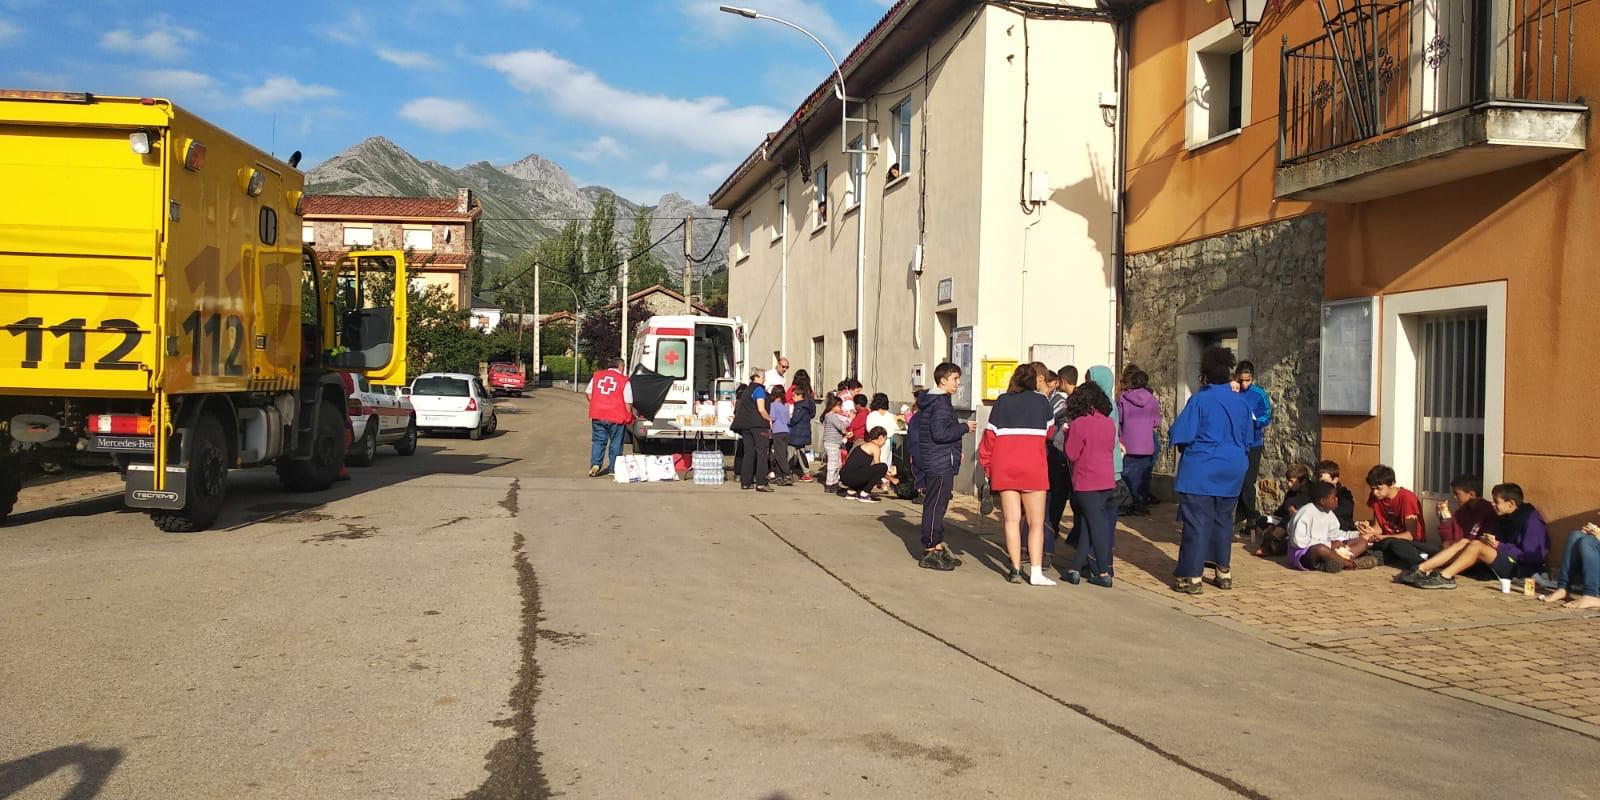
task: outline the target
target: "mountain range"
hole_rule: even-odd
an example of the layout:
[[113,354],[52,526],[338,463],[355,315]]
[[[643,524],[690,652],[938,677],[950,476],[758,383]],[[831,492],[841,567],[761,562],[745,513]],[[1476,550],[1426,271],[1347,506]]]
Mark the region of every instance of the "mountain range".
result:
[[[601,186],[579,186],[558,163],[533,153],[514,163],[498,166],[483,160],[456,169],[433,161],[422,161],[384,137],[371,137],[328,159],[307,173],[307,193],[379,196],[453,196],[461,186],[472,190],[483,207],[482,224],[485,261],[491,274],[506,261],[527,251],[544,237],[558,231],[570,218],[589,219],[598,200],[608,193],[616,197],[618,243],[625,253],[634,215],[642,210],[652,215],[652,240],[663,237],[687,216],[694,217],[694,253],[699,258],[711,247],[712,255],[694,268],[698,277],[725,269],[731,232],[721,231],[724,213],[693,202],[675,193],[666,194],[653,206],[640,206]],[[675,234],[654,249],[663,263],[675,268],[683,263],[682,238]]]

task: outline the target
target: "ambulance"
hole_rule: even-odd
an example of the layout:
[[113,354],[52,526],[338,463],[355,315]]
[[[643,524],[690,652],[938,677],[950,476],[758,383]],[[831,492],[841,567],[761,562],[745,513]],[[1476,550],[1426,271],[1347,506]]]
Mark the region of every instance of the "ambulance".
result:
[[[696,441],[729,449],[738,437],[729,430],[736,387],[748,380],[748,358],[744,324],[739,318],[686,315],[657,315],[644,320],[636,329],[630,368],[631,375],[652,374],[671,381],[663,402],[648,418],[634,421],[629,430],[636,452],[646,453],[680,449]],[[643,399],[637,381],[634,394],[637,407]]]
[[405,383],[406,339],[404,253],[364,251],[325,265],[301,242],[303,182],[296,154],[283,162],[164,99],[0,89],[0,285],[0,524],[13,508],[25,468],[78,451],[107,454],[124,474],[126,506],[145,511],[164,532],[191,532],[210,528],[224,508],[229,472],[245,467],[274,467],[284,487],[297,491],[322,491],[337,481],[349,447],[345,376],[359,375],[381,386]]

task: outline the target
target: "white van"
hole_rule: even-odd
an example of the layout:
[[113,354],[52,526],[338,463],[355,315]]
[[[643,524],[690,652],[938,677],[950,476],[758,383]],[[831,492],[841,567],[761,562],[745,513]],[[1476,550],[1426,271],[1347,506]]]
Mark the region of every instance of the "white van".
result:
[[[745,333],[742,319],[686,315],[658,316],[648,318],[637,326],[629,373],[636,372],[641,367],[673,380],[665,401],[652,419],[634,421],[629,430],[638,452],[672,449],[680,442],[702,440],[708,444],[732,443],[739,437],[728,430],[736,387],[748,377]],[[703,412],[716,408],[715,418],[701,416]]]

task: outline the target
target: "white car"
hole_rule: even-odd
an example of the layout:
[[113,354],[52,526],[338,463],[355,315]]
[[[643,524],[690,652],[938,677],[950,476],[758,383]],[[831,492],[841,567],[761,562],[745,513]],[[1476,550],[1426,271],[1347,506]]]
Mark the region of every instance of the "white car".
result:
[[464,431],[473,441],[496,433],[498,422],[492,395],[477,376],[461,373],[428,373],[415,378],[410,388],[410,397],[417,414],[417,426],[425,431],[449,430]]
[[346,460],[349,465],[365,467],[372,465],[379,445],[392,445],[398,454],[404,456],[413,455],[417,450],[418,428],[415,412],[410,399],[401,393],[402,387],[373,385],[365,376],[342,373],[342,377],[346,388],[348,409],[353,431],[353,442]]

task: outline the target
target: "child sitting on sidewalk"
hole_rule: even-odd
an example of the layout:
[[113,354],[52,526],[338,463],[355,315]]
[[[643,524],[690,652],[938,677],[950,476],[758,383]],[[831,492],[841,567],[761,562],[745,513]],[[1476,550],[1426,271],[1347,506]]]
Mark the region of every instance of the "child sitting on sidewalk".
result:
[[1271,516],[1264,516],[1253,522],[1250,534],[1250,548],[1253,555],[1264,557],[1286,554],[1288,528],[1299,509],[1309,503],[1310,471],[1304,464],[1291,464],[1286,467],[1284,477],[1286,492],[1283,500]]
[[1303,570],[1319,570],[1334,573],[1347,569],[1369,569],[1379,564],[1375,557],[1366,555],[1369,543],[1354,532],[1341,530],[1337,516],[1334,512],[1337,502],[1337,489],[1331,484],[1319,482],[1310,487],[1310,501],[1296,512],[1290,527],[1288,565]]
[[1492,495],[1499,517],[1493,532],[1484,531],[1476,539],[1461,539],[1421,564],[1413,573],[1405,576],[1405,582],[1424,589],[1456,589],[1455,577],[1475,567],[1481,573],[1486,570],[1493,578],[1506,579],[1529,576],[1543,568],[1548,548],[1548,536],[1545,521],[1532,504],[1526,502],[1520,485],[1507,483],[1494,486]]
[[1369,543],[1374,552],[1382,555],[1386,563],[1404,563],[1409,565],[1408,561],[1427,540],[1420,501],[1412,491],[1396,485],[1397,475],[1391,467],[1379,464],[1371,469],[1366,478],[1370,493],[1368,503],[1375,522],[1358,522],[1356,528]]
[[1340,464],[1331,460],[1324,460],[1315,465],[1316,480],[1329,483],[1335,486],[1337,491],[1338,502],[1335,513],[1341,521],[1342,530],[1358,530],[1354,520],[1354,501],[1352,492],[1342,484]]
[[1566,542],[1562,564],[1557,581],[1558,589],[1540,600],[1547,603],[1554,603],[1569,599],[1574,589],[1581,597],[1565,604],[1567,608],[1580,609],[1600,608],[1600,525],[1591,523],[1570,534]]
[[1446,502],[1439,502],[1438,513],[1440,520],[1438,531],[1441,546],[1446,546],[1464,538],[1477,538],[1481,532],[1494,530],[1499,517],[1492,503],[1482,498],[1482,480],[1475,475],[1459,475],[1450,484],[1452,495],[1457,503],[1457,508],[1453,513]]

